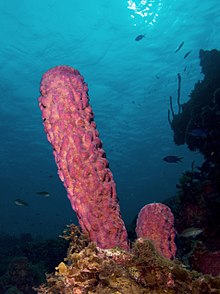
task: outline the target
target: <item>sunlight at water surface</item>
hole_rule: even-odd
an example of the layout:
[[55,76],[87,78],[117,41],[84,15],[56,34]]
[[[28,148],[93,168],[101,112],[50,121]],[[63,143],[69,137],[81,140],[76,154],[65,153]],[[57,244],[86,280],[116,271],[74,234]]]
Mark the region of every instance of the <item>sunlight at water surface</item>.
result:
[[148,24],[151,25],[153,25],[156,21],[157,18],[159,14],[159,12],[162,6],[162,0],[138,0],[136,1],[128,0],[128,4],[127,8],[131,10],[131,16],[134,20],[135,21],[134,26],[138,25],[137,24],[137,22],[143,21]]

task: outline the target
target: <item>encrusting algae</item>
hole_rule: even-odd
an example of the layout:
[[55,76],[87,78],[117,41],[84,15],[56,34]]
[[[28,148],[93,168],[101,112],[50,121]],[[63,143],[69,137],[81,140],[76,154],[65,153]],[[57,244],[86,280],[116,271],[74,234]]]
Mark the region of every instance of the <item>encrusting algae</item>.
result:
[[89,243],[85,236],[81,234],[78,227],[71,225],[69,229],[69,236],[66,231],[64,238],[69,239],[70,243],[66,259],[57,266],[54,274],[47,275],[47,283],[40,286],[36,291],[40,294],[82,294],[86,293],[127,294],[142,294],[147,293],[156,294],[165,293],[169,294],[178,293],[190,293],[195,294],[206,293],[220,293],[220,277],[214,277],[201,274],[197,272],[188,270],[177,260],[171,261],[159,255],[151,241],[144,239],[139,239],[134,243],[129,253],[118,248],[110,249],[100,249],[93,243]]

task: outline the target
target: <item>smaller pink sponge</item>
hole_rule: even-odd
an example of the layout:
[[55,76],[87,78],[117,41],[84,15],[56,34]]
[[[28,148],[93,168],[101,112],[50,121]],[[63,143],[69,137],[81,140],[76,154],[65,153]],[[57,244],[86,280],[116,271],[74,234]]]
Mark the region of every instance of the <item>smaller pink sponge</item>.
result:
[[171,259],[175,258],[176,250],[176,246],[174,241],[176,232],[174,228],[174,217],[169,207],[163,204],[159,203],[149,204],[144,206],[139,213],[137,221],[136,229],[136,233],[138,238],[146,238],[151,240],[154,244],[159,253],[166,258]]

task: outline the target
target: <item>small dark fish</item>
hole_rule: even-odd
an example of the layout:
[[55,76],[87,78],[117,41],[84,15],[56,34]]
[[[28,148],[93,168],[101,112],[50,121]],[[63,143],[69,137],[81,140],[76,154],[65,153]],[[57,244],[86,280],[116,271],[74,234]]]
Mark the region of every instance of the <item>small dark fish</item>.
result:
[[143,34],[139,35],[135,38],[135,41],[139,41],[143,39],[145,36],[146,35],[141,35]]
[[169,163],[177,163],[182,161],[180,160],[184,158],[183,157],[179,157],[171,155],[164,157],[163,160]]
[[184,55],[184,59],[186,59],[192,51],[191,49],[190,51],[189,51]]
[[14,202],[16,205],[21,206],[29,206],[29,204],[27,202],[20,199],[15,199]]
[[192,228],[188,228],[182,231],[179,235],[180,237],[189,238],[194,238],[201,234],[203,231],[202,229],[194,227],[190,227]]
[[176,54],[180,49],[181,49],[184,44],[184,40],[175,51]]
[[200,138],[204,139],[207,138],[208,133],[204,130],[200,128],[194,128],[196,129],[192,129],[188,134],[194,137]]
[[37,192],[37,194],[45,197],[49,197],[50,195],[50,193],[46,191],[41,191]]

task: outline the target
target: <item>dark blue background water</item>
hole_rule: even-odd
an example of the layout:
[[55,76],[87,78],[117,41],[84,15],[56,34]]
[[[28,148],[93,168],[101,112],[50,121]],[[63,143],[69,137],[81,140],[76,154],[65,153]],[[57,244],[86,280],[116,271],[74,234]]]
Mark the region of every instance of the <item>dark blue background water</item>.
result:
[[[30,232],[45,237],[55,236],[61,233],[66,223],[77,221],[66,196],[66,192],[58,176],[51,149],[43,129],[40,111],[38,107],[39,86],[42,74],[50,68],[57,65],[66,64],[78,69],[84,77],[89,86],[90,99],[98,129],[115,179],[123,217],[127,224],[131,222],[141,207],[150,202],[163,200],[175,194],[178,179],[183,171],[190,168],[193,160],[198,164],[201,160],[200,154],[190,151],[184,146],[179,147],[174,145],[167,117],[167,110],[169,106],[169,96],[177,97],[177,72],[182,75],[181,102],[187,101],[196,81],[203,78],[200,72],[198,53],[201,48],[207,50],[219,47],[220,41],[219,29],[220,25],[220,9],[218,0],[203,1],[199,0],[186,1],[182,0],[121,1],[117,0],[110,1],[70,0],[57,1],[53,0],[1,0],[0,5],[0,109],[1,113],[0,130],[1,137],[0,152],[0,189],[0,232],[15,234]],[[163,157],[172,154],[184,157],[183,162],[178,164],[169,164],[163,161]],[[18,198],[28,202],[29,206],[17,206],[13,201]],[[35,192],[46,191],[50,192],[50,197],[42,197]],[[134,38],[140,34],[145,34],[145,38],[137,42]],[[175,51],[184,40],[184,45],[176,54]],[[184,55],[191,50],[191,54],[184,60]]]

